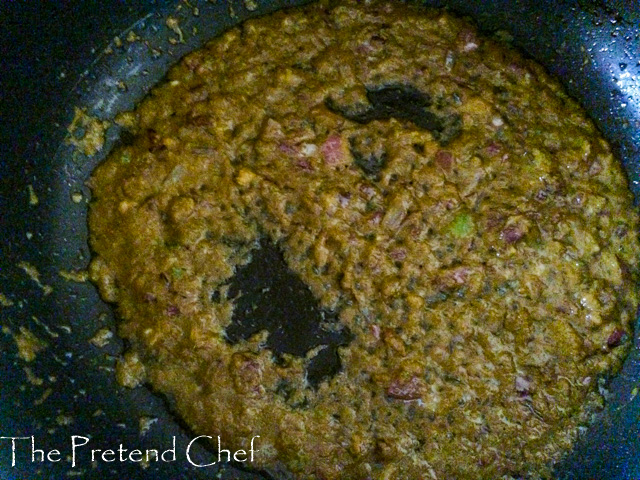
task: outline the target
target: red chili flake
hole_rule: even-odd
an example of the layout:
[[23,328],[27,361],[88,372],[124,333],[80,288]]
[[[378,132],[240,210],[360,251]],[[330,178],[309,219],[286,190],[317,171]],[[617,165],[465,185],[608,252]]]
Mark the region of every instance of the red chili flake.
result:
[[522,65],[515,63],[513,63],[509,65],[509,69],[515,74],[520,77],[524,76],[526,73],[526,69]]
[[602,166],[598,161],[594,161],[591,165],[588,171],[589,175],[594,176],[598,174],[602,171]]
[[420,398],[420,381],[417,376],[413,376],[409,381],[395,380],[391,383],[387,389],[387,395],[392,398],[403,400],[414,400]]
[[493,212],[489,212],[487,216],[486,224],[486,228],[490,230],[492,230],[502,224],[504,219],[503,216],[498,213]]
[[439,150],[436,154],[435,158],[436,164],[445,170],[449,171],[452,167],[454,159],[453,155],[449,152],[444,150]]
[[255,360],[251,359],[246,359],[238,365],[238,370],[242,376],[251,377],[255,377],[261,373],[261,364]]
[[399,249],[392,250],[390,253],[391,258],[396,261],[401,261],[405,259],[406,257],[406,250],[403,248],[397,248]]
[[279,150],[284,153],[291,156],[297,156],[299,155],[299,151],[296,147],[286,143],[280,143],[278,146]]
[[334,166],[339,164],[344,163],[344,150],[341,136],[337,134],[330,134],[322,145],[320,149],[326,164],[330,166]]
[[610,335],[607,340],[607,346],[610,348],[614,348],[620,345],[627,336],[627,331],[620,329],[615,329]]
[[176,316],[180,314],[180,310],[177,306],[171,305],[169,305],[166,309],[166,314],[169,316]]
[[548,197],[548,194],[543,188],[536,193],[535,198],[537,201],[541,202],[545,201]]
[[314,170],[311,164],[306,160],[299,160],[296,162],[296,166],[307,172],[311,172]]
[[487,146],[485,150],[488,155],[492,156],[496,155],[500,153],[502,149],[502,147],[499,143],[493,142]]
[[144,294],[144,300],[147,302],[152,302],[156,300],[156,296],[153,294],[148,292]]
[[197,69],[202,63],[200,58],[199,57],[191,56],[187,56],[184,61],[186,65],[189,69],[193,71]]
[[371,331],[373,336],[378,340],[380,339],[380,327],[377,325],[371,325]]
[[205,100],[209,97],[209,91],[204,87],[200,87],[193,89],[189,92],[186,100],[188,104],[201,102]]
[[162,142],[162,138],[156,131],[152,129],[148,129],[146,133],[147,137],[149,141],[149,151],[153,153],[162,150],[166,148]]
[[455,289],[466,283],[471,272],[470,268],[464,267],[458,267],[447,271],[433,280],[434,285],[438,287],[441,292],[451,291],[451,289]]
[[370,199],[375,193],[375,189],[371,186],[366,184],[362,184],[359,186],[359,190],[364,194],[367,199]]
[[516,226],[508,226],[503,230],[501,234],[501,238],[507,243],[511,244],[516,242],[522,238],[525,234],[523,230]]
[[262,377],[262,365],[255,359],[243,354],[233,354],[229,370],[233,378],[236,389],[240,392],[246,392],[259,393],[262,389],[261,381]]
[[454,269],[451,273],[451,277],[455,282],[456,284],[461,285],[465,283],[470,272],[470,269],[465,267],[461,267]]
[[531,391],[531,386],[532,386],[531,382],[528,378],[521,376],[517,376],[515,379],[515,388],[518,393],[528,395]]
[[466,52],[470,52],[475,50],[478,48],[478,44],[474,42],[467,42],[463,47],[463,51]]
[[340,193],[338,196],[338,200],[340,204],[342,207],[346,207],[349,203],[351,196],[350,192],[345,192],[347,193]]
[[468,44],[473,44],[476,46],[473,48],[477,48],[479,42],[476,34],[473,30],[469,29],[462,29],[458,35],[458,39],[466,51]]
[[615,235],[619,238],[622,238],[626,236],[628,232],[628,227],[625,225],[618,225],[614,231]]
[[211,116],[207,115],[196,115],[198,116],[193,116],[188,119],[188,123],[194,126],[206,126],[211,124],[213,120]]
[[375,50],[369,42],[363,42],[363,43],[359,45],[355,48],[355,52],[361,55],[367,55]]

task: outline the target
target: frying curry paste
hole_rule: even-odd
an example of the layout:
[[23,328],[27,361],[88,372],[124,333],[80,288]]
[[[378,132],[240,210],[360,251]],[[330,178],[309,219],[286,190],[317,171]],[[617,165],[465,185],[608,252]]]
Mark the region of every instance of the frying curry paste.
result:
[[[96,169],[90,181],[94,196],[90,211],[91,244],[96,254],[89,270],[104,299],[118,305],[121,335],[131,344],[117,374],[125,385],[144,381],[173,400],[176,412],[198,433],[218,436],[240,447],[259,434],[254,466],[285,468],[297,478],[338,479],[412,479],[546,477],[603,401],[597,387],[599,377],[618,368],[629,347],[637,301],[638,223],[623,173],[610,148],[582,111],[541,68],[508,47],[479,36],[471,25],[446,13],[377,1],[325,2],[248,21],[184,58],[135,110],[117,119],[133,134]],[[322,346],[302,356],[284,355],[277,359],[266,345],[268,331],[232,344],[225,334],[235,307],[227,283],[265,239],[278,247],[291,270],[304,281],[322,308],[337,313],[340,329],[348,329],[353,339],[339,349],[341,371],[316,385],[308,383],[306,367]]]

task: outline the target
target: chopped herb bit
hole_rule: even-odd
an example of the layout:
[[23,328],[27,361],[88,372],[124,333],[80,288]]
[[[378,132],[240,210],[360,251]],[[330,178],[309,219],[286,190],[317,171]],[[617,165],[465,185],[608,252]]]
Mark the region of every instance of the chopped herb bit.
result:
[[180,279],[182,276],[184,272],[184,269],[177,267],[173,267],[171,272],[174,279]]
[[457,238],[464,238],[470,236],[473,232],[474,228],[474,224],[471,215],[465,212],[465,213],[459,213],[449,225],[448,232]]

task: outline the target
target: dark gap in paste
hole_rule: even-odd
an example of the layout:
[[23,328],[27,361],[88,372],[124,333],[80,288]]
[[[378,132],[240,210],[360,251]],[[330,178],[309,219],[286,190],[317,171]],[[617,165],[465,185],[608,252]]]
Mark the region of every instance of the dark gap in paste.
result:
[[387,120],[391,118],[409,121],[419,128],[429,131],[441,145],[446,145],[459,136],[462,130],[462,117],[439,102],[433,102],[431,96],[410,85],[400,84],[391,84],[382,86],[368,87],[366,95],[370,105],[366,106],[361,104],[349,106],[339,104],[329,96],[325,101],[326,107],[331,111],[357,123],[367,124],[375,120]]
[[310,361],[307,368],[307,380],[314,388],[322,381],[335,375],[341,368],[338,347],[349,343],[354,337],[346,327],[341,327],[336,313],[327,311],[321,308],[306,284],[287,265],[278,247],[269,241],[263,240],[259,249],[254,251],[251,262],[238,268],[229,285],[229,298],[234,298],[235,307],[230,325],[225,330],[227,340],[232,344],[247,339],[262,330],[267,330],[269,334],[266,346],[273,351],[276,358],[286,353],[304,358],[308,351],[318,346],[325,345]]

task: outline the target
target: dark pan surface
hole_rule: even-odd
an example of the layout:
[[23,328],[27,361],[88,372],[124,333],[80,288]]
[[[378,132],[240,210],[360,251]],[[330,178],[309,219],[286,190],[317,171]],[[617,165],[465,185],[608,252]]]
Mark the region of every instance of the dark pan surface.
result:
[[[15,303],[11,308],[0,307],[0,324],[15,333],[24,326],[50,345],[29,364],[18,358],[12,335],[0,333],[0,436],[19,437],[35,435],[36,448],[70,453],[71,435],[91,437],[91,448],[168,449],[176,436],[177,461],[152,463],[147,469],[125,462],[91,464],[90,455],[82,449],[76,469],[68,461],[31,463],[28,440],[17,444],[16,467],[11,467],[11,441],[0,439],[0,479],[29,478],[66,478],[75,473],[83,478],[216,478],[218,465],[202,468],[192,467],[183,454],[193,435],[168,414],[168,403],[145,389],[127,390],[115,385],[112,369],[123,346],[116,340],[100,350],[87,342],[100,327],[113,329],[115,322],[110,307],[101,302],[91,284],[70,282],[60,277],[57,271],[85,268],[91,255],[86,240],[86,214],[89,192],[83,184],[102,155],[89,159],[73,154],[73,149],[63,142],[75,106],[86,107],[89,114],[107,119],[133,106],[181,55],[201,45],[205,40],[242,19],[300,2],[285,0],[259,2],[258,10],[249,12],[241,2],[165,1],[151,2],[41,2],[0,4],[0,50],[3,56],[0,75],[0,291]],[[513,36],[513,41],[560,78],[572,95],[579,99],[623,159],[637,200],[640,196],[640,40],[639,36],[640,6],[636,1],[580,2],[541,0],[452,1],[434,0],[426,4],[447,7],[474,18],[486,31],[504,30]],[[633,398],[633,389],[640,386],[640,347],[636,328],[636,345],[622,372],[608,386],[611,392],[609,406],[558,471],[558,479],[640,479],[640,398]],[[54,287],[48,296],[17,265],[23,260],[39,268],[42,283]],[[261,292],[266,279],[247,271],[239,289]],[[223,467],[221,478],[285,478],[274,471],[272,477]],[[177,35],[164,24],[168,14],[180,19],[185,43],[169,43]],[[286,351],[286,338],[305,338],[284,323],[270,326],[282,331],[283,344],[273,346]],[[209,463],[218,459],[204,447],[191,450],[194,462]],[[272,270],[274,283],[295,284],[285,269]],[[346,342],[348,334],[329,340],[317,329],[311,342]],[[113,46],[114,54],[102,54],[115,35],[120,35],[123,47]],[[140,431],[139,418],[157,419],[143,436]],[[42,380],[41,386],[27,382],[25,367]],[[118,137],[118,131],[110,128],[105,153]],[[270,265],[276,262],[266,247],[260,261]],[[28,185],[32,186],[40,202],[30,206]],[[130,29],[143,39],[132,44],[125,40]],[[311,302],[298,308],[319,316]],[[284,299],[282,311],[297,307]],[[83,193],[80,204],[72,200],[73,193]]]

